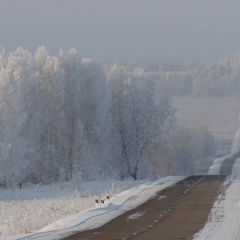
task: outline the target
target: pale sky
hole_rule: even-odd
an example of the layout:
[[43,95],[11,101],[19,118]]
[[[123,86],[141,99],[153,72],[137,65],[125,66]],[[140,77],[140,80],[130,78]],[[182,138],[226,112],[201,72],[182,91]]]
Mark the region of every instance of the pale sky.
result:
[[96,59],[100,61],[145,61],[154,60],[179,61],[201,63],[215,63],[220,58],[240,50],[240,0],[235,0],[0,0],[0,43],[9,51],[13,51],[20,46],[34,53],[38,46],[44,45],[51,54],[56,54],[62,47],[65,51],[75,47],[82,56]]

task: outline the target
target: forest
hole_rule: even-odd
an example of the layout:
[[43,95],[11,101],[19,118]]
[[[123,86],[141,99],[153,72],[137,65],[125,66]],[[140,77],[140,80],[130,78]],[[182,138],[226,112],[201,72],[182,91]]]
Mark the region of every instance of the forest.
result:
[[68,51],[60,50],[56,56],[52,56],[45,47],[41,46],[33,53],[19,47],[13,52],[7,52],[4,47],[0,47],[0,135],[0,186],[6,188],[20,186],[27,183],[38,184],[48,184],[59,181],[68,181],[75,177],[85,181],[114,178],[119,180],[153,178],[171,175],[189,174],[195,172],[195,161],[215,154],[215,140],[212,134],[204,127],[197,130],[185,128],[179,125],[175,115],[175,110],[172,105],[171,97],[175,95],[214,96],[221,96],[233,94],[239,94],[240,82],[240,52],[222,59],[216,65],[200,66],[194,64],[155,62],[129,63],[103,63],[82,57],[74,48]]

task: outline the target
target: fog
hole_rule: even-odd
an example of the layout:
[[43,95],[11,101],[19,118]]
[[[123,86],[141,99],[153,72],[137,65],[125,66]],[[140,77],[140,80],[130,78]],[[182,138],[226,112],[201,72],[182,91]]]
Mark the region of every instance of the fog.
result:
[[223,0],[204,0],[200,1],[184,0],[123,0],[119,1],[105,0],[73,0],[69,1],[63,0],[40,1],[32,0],[1,0],[0,17],[0,43],[9,51],[14,51],[19,45],[35,53],[38,46],[44,45],[53,55],[61,48],[65,49],[76,48],[81,55],[103,61],[142,61],[155,60],[180,61],[202,63],[214,63],[220,58],[229,53],[234,53],[239,49],[240,35],[239,31],[240,17],[238,10],[240,9],[240,2],[236,0],[230,2]]
[[[2,167],[0,173],[0,186],[8,187],[15,186],[20,182],[27,183],[43,183],[47,184],[57,181],[69,180],[76,176],[81,179],[86,181],[114,177],[122,180],[130,178],[137,179],[178,174],[187,175],[200,171],[202,160],[224,152],[218,152],[216,137],[229,149],[238,123],[230,122],[236,125],[231,128],[229,135],[231,139],[219,139],[218,130],[217,135],[208,131],[209,124],[203,124],[200,117],[196,119],[197,112],[203,115],[202,107],[213,105],[204,118],[211,115],[220,103],[221,108],[212,120],[215,130],[219,119],[229,124],[228,119],[222,119],[219,113],[223,112],[236,120],[238,117],[222,108],[224,102],[210,100],[215,98],[239,95],[240,86],[239,81],[240,72],[239,67],[240,52],[227,56],[214,65],[199,66],[194,64],[170,63],[158,61],[125,63],[121,64],[107,63],[103,64],[93,60],[84,58],[74,49],[66,52],[61,49],[57,55],[50,55],[45,47],[39,47],[34,54],[20,47],[15,52],[9,52],[2,47],[0,51],[0,112],[2,117],[0,127],[0,160]],[[196,123],[191,127],[187,122],[192,116],[192,111],[187,113],[185,109],[191,109],[192,98],[207,98],[207,102],[200,107],[199,103],[194,107]],[[171,100],[178,97],[189,99],[176,109]],[[184,114],[185,120],[176,118],[175,112],[180,109]],[[238,97],[229,102],[239,106]],[[226,108],[236,113],[236,107],[232,108],[227,103]]]

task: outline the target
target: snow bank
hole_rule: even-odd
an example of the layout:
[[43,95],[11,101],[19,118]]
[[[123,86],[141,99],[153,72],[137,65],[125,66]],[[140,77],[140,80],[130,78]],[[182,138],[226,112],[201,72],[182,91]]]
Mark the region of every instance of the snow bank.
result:
[[96,207],[68,217],[55,222],[43,228],[39,232],[20,236],[15,236],[4,238],[10,240],[17,239],[35,239],[33,240],[42,239],[40,240],[46,239],[50,240],[59,238],[63,233],[65,236],[70,232],[83,230],[95,228],[100,226],[123,213],[145,202],[153,196],[159,191],[164,189],[185,178],[183,177],[170,176],[158,180],[154,182],[144,184],[132,189],[125,191],[110,199],[105,205],[100,207]]
[[[232,175],[224,182],[225,186],[228,186],[226,192],[219,195],[212,209],[208,220],[203,229],[194,236],[194,240],[232,240],[236,240],[240,239],[240,182],[240,157],[235,162],[232,171]],[[232,157],[239,152],[240,148],[240,114],[239,117],[239,128],[235,135],[232,148],[231,153],[225,156],[215,160],[213,166],[209,169],[209,174],[218,174],[222,163],[224,159]]]
[[231,184],[226,191],[225,195],[220,195],[214,205],[210,215],[208,221],[205,226],[204,229],[195,235],[194,240],[225,240],[227,239],[232,240],[236,239],[236,240],[240,239],[240,227],[239,229],[240,223],[240,159],[239,157],[234,165],[232,174],[229,178],[225,183],[226,185]]

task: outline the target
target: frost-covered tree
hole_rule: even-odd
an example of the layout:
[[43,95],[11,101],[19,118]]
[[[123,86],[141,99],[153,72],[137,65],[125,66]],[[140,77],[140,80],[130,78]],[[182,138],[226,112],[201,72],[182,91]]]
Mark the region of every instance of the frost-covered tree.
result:
[[174,118],[174,111],[171,106],[169,101],[167,98],[163,98],[158,102],[155,101],[154,94],[154,83],[150,81],[146,82],[141,79],[141,73],[137,76],[131,77],[122,69],[117,67],[113,67],[109,80],[109,84],[112,90],[112,98],[110,111],[111,113],[113,124],[112,130],[115,137],[115,150],[121,172],[122,175],[129,175],[135,180],[137,179],[139,171],[139,167],[146,158],[145,154],[147,150],[151,145],[154,139],[166,131],[169,126],[171,125]]
[[79,106],[80,110],[80,120],[83,124],[84,138],[88,140],[89,144],[83,148],[82,155],[86,156],[81,168],[86,171],[82,171],[82,177],[88,178],[86,175],[91,175],[91,173],[98,175],[105,174],[110,174],[111,172],[108,165],[109,151],[109,133],[110,119],[108,113],[109,106],[110,100],[110,90],[107,85],[106,81],[106,77],[101,65],[89,59],[81,59],[83,75],[82,82],[82,87],[80,93],[80,102]]
[[100,64],[94,61],[82,58],[75,49],[67,52],[60,50],[58,56],[51,56],[45,47],[42,46],[33,54],[19,47],[15,52],[7,53],[3,47],[0,48],[0,111],[1,115],[0,134],[1,163],[2,167],[0,171],[0,181],[10,185],[18,181],[24,181],[49,183],[62,178],[63,172],[66,179],[70,179],[81,171],[81,176],[90,179],[97,175],[105,173],[108,151],[107,139],[109,122],[107,115],[110,93],[106,83],[105,75]]
[[[67,172],[67,177],[72,178],[73,170],[82,171],[82,176],[90,179],[92,178],[91,173],[96,172],[98,168],[106,158],[103,153],[107,148],[106,139],[105,135],[107,134],[108,119],[106,115],[108,109],[109,97],[109,90],[106,84],[106,78],[101,66],[97,63],[89,59],[81,58],[75,49],[66,53],[60,50],[58,58],[61,66],[64,71],[64,80],[63,84],[64,96],[63,102],[64,120],[63,128],[65,128],[66,136],[65,150],[68,167]],[[101,174],[99,170],[97,174]]]
[[[29,66],[32,59],[31,54],[19,47],[14,53],[6,54],[7,53],[1,54],[1,61],[2,63],[0,71],[0,112],[1,116],[0,133],[1,160],[1,168],[0,179],[8,186],[15,184],[23,178],[24,178],[24,172],[28,162],[24,159],[26,142],[22,134],[22,131],[26,117],[26,112],[27,112],[22,93],[22,90],[25,79],[27,79],[32,75]],[[5,52],[3,48],[1,52]]]

